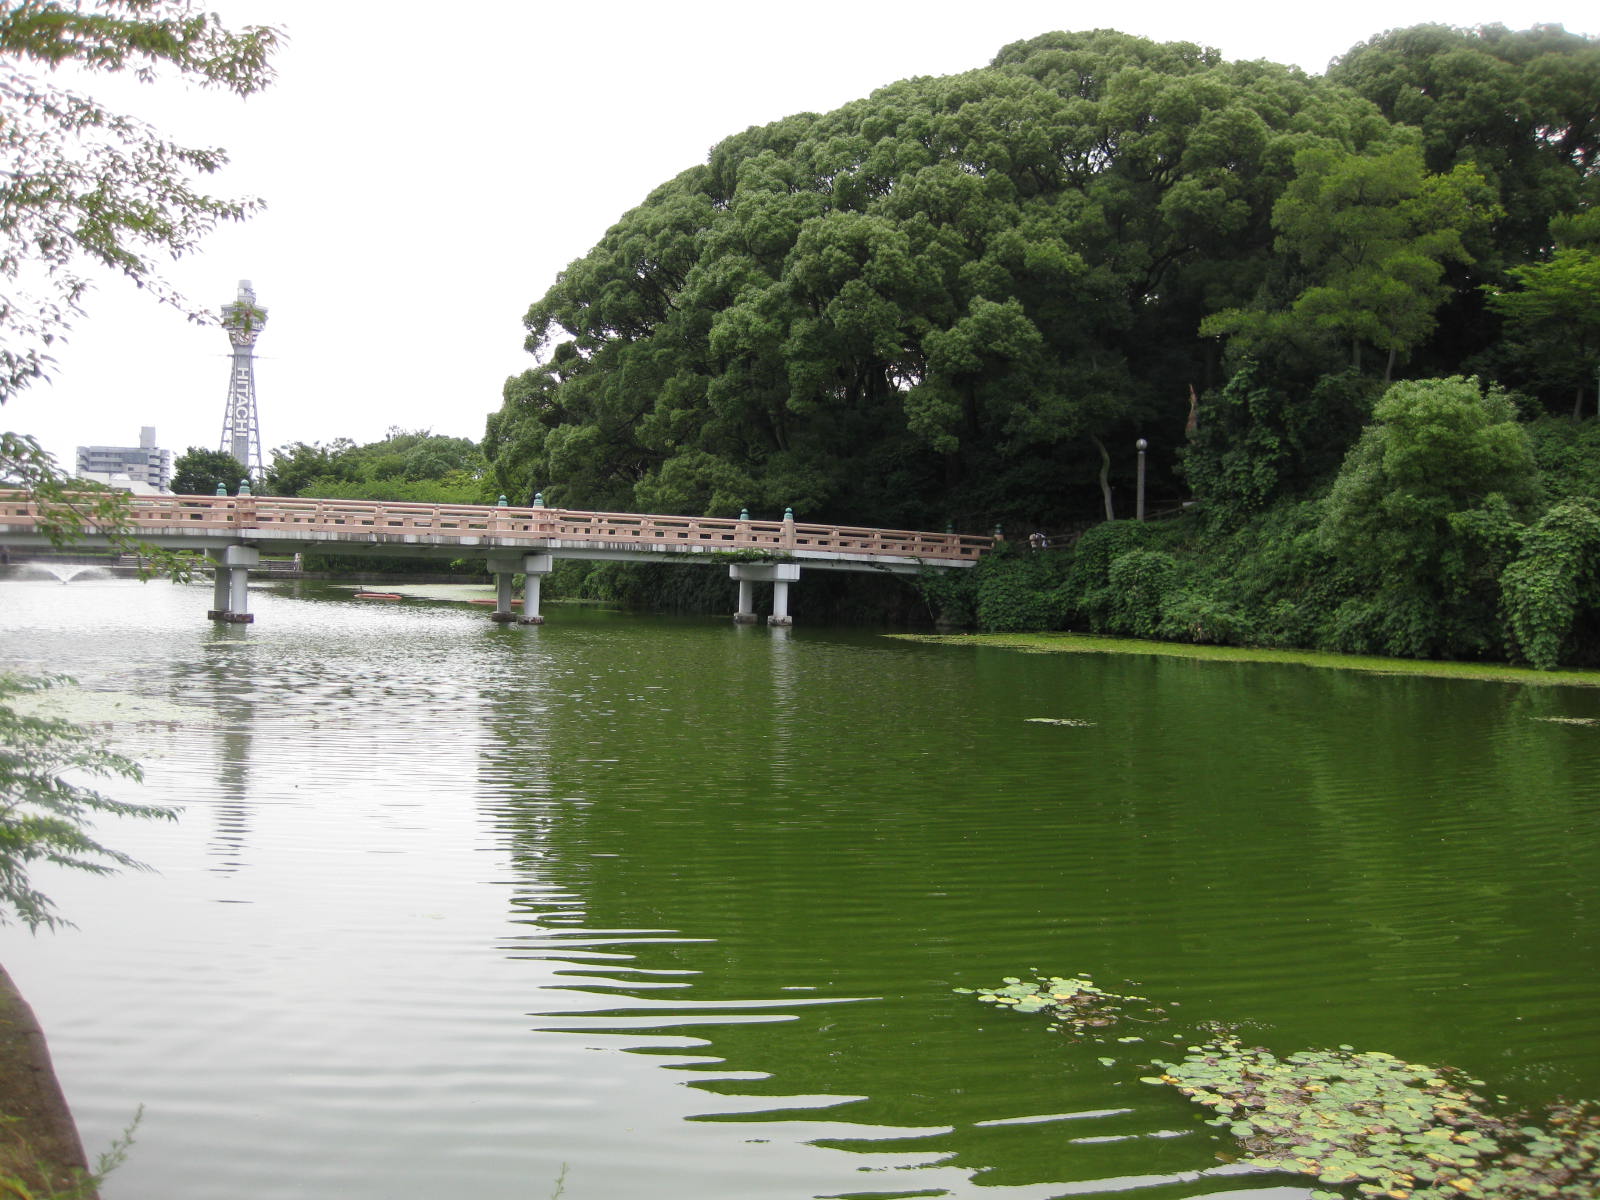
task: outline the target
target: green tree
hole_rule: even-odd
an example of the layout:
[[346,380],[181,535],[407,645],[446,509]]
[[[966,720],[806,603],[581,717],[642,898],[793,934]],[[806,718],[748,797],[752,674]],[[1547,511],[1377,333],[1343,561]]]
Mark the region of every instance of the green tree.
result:
[[215,495],[220,486],[227,495],[236,495],[241,483],[247,479],[246,469],[230,454],[224,451],[191,447],[175,461],[170,487],[173,493],[183,495]]
[[343,460],[345,453],[355,447],[350,439],[336,439],[328,444],[297,442],[272,450],[272,462],[266,467],[265,480],[266,490],[273,495],[291,497],[318,495],[319,486],[326,481],[346,482],[353,476]]
[[507,385],[502,408],[489,421],[484,449],[500,489],[521,500],[541,490],[551,502],[602,508],[742,502],[755,511],[900,525],[1062,522],[1096,504],[1097,441],[1115,446],[1182,425],[1189,386],[1216,377],[1216,344],[1197,333],[1204,314],[1249,302],[1272,267],[1270,216],[1297,148],[1323,143],[1358,152],[1391,128],[1371,104],[1285,66],[1226,62],[1215,51],[1101,31],[1050,34],[1003,48],[988,67],[952,77],[903,80],[828,114],[802,114],[726,138],[706,160],[657,187],[527,311],[528,347],[541,361]]
[[437,435],[425,430],[407,431],[392,427],[381,441],[359,445],[348,439],[336,439],[327,445],[296,443],[273,450],[273,461],[266,473],[266,490],[276,495],[447,503],[481,503],[489,500],[484,461],[478,445],[469,439]]
[[1257,352],[1298,331],[1329,336],[1348,346],[1352,368],[1360,370],[1364,345],[1386,352],[1385,382],[1391,378],[1396,360],[1433,333],[1437,311],[1453,293],[1446,265],[1472,261],[1465,244],[1497,211],[1480,174],[1470,165],[1456,165],[1448,175],[1428,175],[1418,146],[1402,144],[1378,153],[1352,154],[1330,146],[1308,147],[1295,154],[1295,176],[1272,212],[1278,247],[1299,268],[1292,280],[1298,290],[1287,303],[1271,301],[1215,314],[1203,323],[1202,332],[1234,335],[1238,349]]
[[1555,250],[1548,260],[1517,267],[1507,272],[1513,287],[1488,289],[1487,305],[1505,321],[1510,354],[1522,362],[1529,384],[1541,391],[1563,391],[1571,394],[1573,418],[1581,417],[1585,390],[1592,384],[1600,388],[1600,252],[1568,246]]
[[444,478],[454,472],[462,472],[472,475],[482,474],[484,464],[478,445],[469,439],[434,434],[427,430],[408,431],[392,426],[381,441],[358,446],[348,445],[337,454],[339,466],[354,479],[415,481]]
[[1600,76],[1600,41],[1545,24],[1514,32],[1498,24],[1469,29],[1430,24],[1390,31],[1352,48],[1332,64],[1327,77],[1373,101],[1391,121],[1418,129],[1428,171],[1445,175],[1461,164],[1471,165],[1489,182],[1505,215],[1496,224],[1493,244],[1480,243],[1476,257],[1500,259],[1488,264],[1492,275],[1502,263],[1516,264],[1534,259],[1549,243],[1551,219],[1579,206],[1600,151],[1600,123],[1595,120],[1595,79]]
[[1594,166],[1600,159],[1600,122],[1595,121],[1595,80],[1600,77],[1600,41],[1545,24],[1515,31],[1496,24],[1470,29],[1423,25],[1387,32],[1351,49],[1329,67],[1328,79],[1352,88],[1377,105],[1390,120],[1419,130],[1427,171],[1440,176],[1469,165],[1486,181],[1502,215],[1463,240],[1474,263],[1447,268],[1454,292],[1437,313],[1438,329],[1416,355],[1420,374],[1446,374],[1467,370],[1491,373],[1549,393],[1571,386],[1530,371],[1526,347],[1499,345],[1501,325],[1485,313],[1484,285],[1505,288],[1508,270],[1545,259],[1567,215],[1597,205],[1600,189]]
[[1450,378],[1395,383],[1375,407],[1372,421],[1346,459],[1329,496],[1319,531],[1325,550],[1365,587],[1334,616],[1333,648],[1416,657],[1478,658],[1501,650],[1497,617],[1500,573],[1517,548],[1525,515],[1538,498],[1537,475],[1529,444],[1510,397],[1499,389],[1484,390],[1476,379]]

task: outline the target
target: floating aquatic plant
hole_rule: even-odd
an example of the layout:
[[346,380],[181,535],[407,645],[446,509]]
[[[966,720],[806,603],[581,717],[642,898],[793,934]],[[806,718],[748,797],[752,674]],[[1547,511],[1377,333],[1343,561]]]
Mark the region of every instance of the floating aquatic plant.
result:
[[[1413,1064],[1382,1052],[1357,1052],[1352,1046],[1299,1052],[1283,1057],[1225,1035],[1189,1049],[1182,1062],[1154,1062],[1161,1073],[1143,1081],[1173,1087],[1214,1114],[1209,1121],[1237,1139],[1240,1162],[1312,1177],[1322,1187],[1311,1194],[1318,1200],[1344,1200],[1351,1196],[1412,1200],[1589,1200],[1600,1195],[1600,1106],[1590,1102],[1553,1105],[1540,1123],[1495,1115],[1475,1089],[1484,1085],[1452,1070]],[[1037,976],[1032,981],[1010,976],[996,989],[955,989],[1018,1012],[1048,1012],[1054,1025],[1082,1035],[1127,1018],[1131,1009],[1154,1021],[1164,1013],[1145,998],[1106,991],[1086,977]]]
[[[1353,1184],[1360,1194],[1395,1198],[1486,1196],[1480,1189],[1486,1159],[1500,1152],[1509,1127],[1482,1111],[1482,1098],[1470,1089],[1476,1083],[1379,1052],[1356,1052],[1349,1046],[1330,1051],[1303,1051],[1280,1059],[1266,1050],[1225,1040],[1193,1048],[1181,1063],[1156,1063],[1163,1073],[1145,1081],[1172,1086],[1215,1113],[1210,1123],[1226,1129],[1238,1140],[1247,1161],[1311,1176],[1326,1185]],[[1320,1191],[1313,1195],[1338,1200],[1342,1192]]]
[[[1146,997],[1110,992],[1099,987],[1087,976],[1061,977],[1035,974],[1034,978],[1005,977],[1000,987],[983,989],[956,988],[957,992],[976,995],[978,1000],[1027,1013],[1047,1012],[1051,1019],[1051,1027],[1070,1030],[1074,1035],[1103,1040],[1092,1032],[1126,1021],[1151,1023],[1165,1016],[1165,1010],[1154,1006]],[[1138,1038],[1119,1038],[1118,1041],[1134,1041]]]

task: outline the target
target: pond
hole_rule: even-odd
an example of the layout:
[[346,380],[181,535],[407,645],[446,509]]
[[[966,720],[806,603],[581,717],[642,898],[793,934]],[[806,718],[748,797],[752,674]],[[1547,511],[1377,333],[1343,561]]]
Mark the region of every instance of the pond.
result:
[[1600,1092],[1600,692],[1129,655],[1050,655],[906,641],[863,630],[756,627],[551,605],[544,627],[499,627],[456,598],[361,602],[337,586],[283,582],[259,589],[248,628],[207,624],[209,587],[85,579],[0,583],[0,659],[13,668],[69,672],[83,691],[64,700],[145,764],[144,784],[116,783],[116,796],[182,806],[178,822],[112,822],[99,833],[156,869],[113,877],[40,876],[76,929],[47,935],[0,928],[0,957],[38,1013],[91,1155],[144,1110],[130,1158],[105,1188],[106,1200],[430,1196],[785,1200],[819,1197],[1305,1196],[1301,1181],[1226,1167],[1229,1140],[1172,1090],[1141,1083],[1161,1039],[1089,1045],[955,991],[1039,969],[1158,999],[1184,1031],[1222,1028],[1280,1052],[1345,1044],[1467,1070],[1514,1108]]

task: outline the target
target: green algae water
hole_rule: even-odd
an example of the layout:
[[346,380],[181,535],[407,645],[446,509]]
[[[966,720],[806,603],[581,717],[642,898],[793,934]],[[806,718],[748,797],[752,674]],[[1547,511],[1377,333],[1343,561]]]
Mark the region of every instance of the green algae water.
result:
[[0,956],[38,1013],[91,1152],[145,1109],[132,1157],[104,1189],[107,1199],[427,1196],[796,1200],[812,1197],[1306,1196],[1305,1180],[1230,1166],[1230,1142],[1172,1090],[1143,1084],[1155,1039],[1088,1045],[953,991],[1040,969],[1151,997],[1191,1029],[1220,1028],[1280,1053],[1342,1044],[1464,1070],[1512,1108],[1600,1094],[1600,692],[1132,655],[1051,655],[901,641],[862,631],[755,628],[555,606],[542,628],[495,628],[478,609],[439,598],[364,605],[343,588],[285,584],[258,592],[254,627],[212,628],[206,587],[88,581],[0,583],[0,658],[12,668],[69,672],[81,690],[62,698],[146,764],[144,785],[116,784],[119,797],[183,806],[178,823],[103,825],[99,834],[157,869],[113,878],[41,877],[77,930],[38,937],[0,929]]

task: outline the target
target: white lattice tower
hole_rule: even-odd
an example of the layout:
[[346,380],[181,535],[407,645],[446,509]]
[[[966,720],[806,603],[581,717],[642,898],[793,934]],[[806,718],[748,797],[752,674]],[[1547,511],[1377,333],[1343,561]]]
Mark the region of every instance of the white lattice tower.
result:
[[249,280],[241,280],[235,302],[221,309],[221,322],[232,343],[232,369],[219,449],[230,454],[242,464],[251,478],[258,478],[264,473],[255,388],[253,362],[255,341],[267,320],[267,310],[257,304]]

